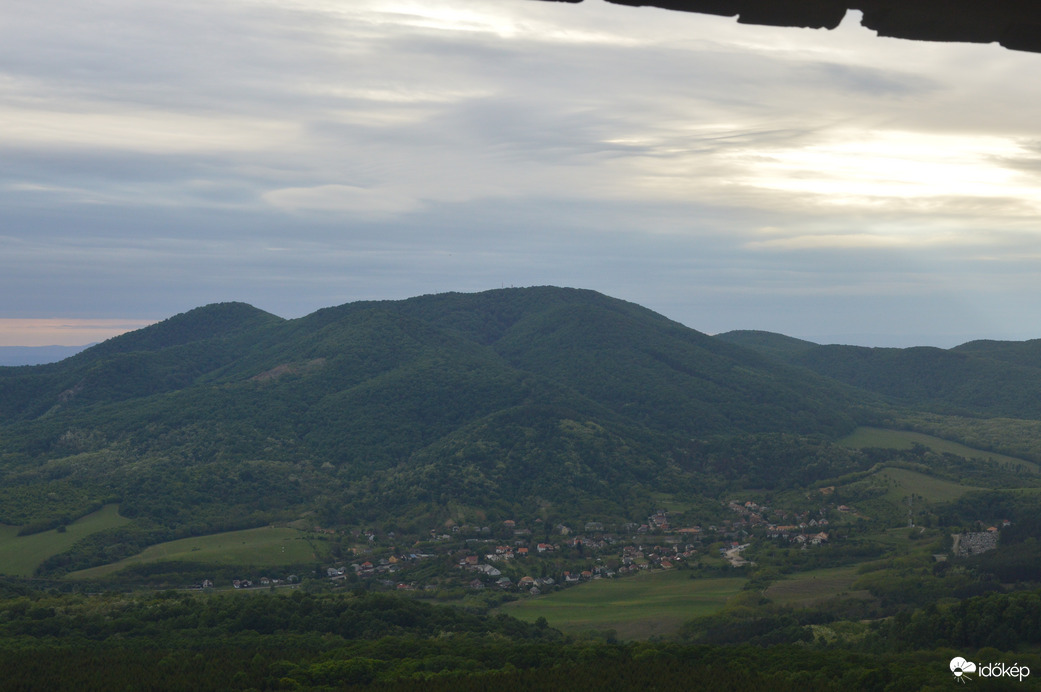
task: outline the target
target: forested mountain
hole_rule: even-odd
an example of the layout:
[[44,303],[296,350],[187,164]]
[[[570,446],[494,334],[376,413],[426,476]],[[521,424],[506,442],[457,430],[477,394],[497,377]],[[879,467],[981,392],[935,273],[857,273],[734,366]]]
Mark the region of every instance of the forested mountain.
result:
[[605,503],[617,511],[637,495],[690,476],[692,439],[765,433],[837,436],[853,428],[859,398],[847,387],[692,330],[641,307],[589,291],[544,287],[347,304],[288,321],[236,302],[206,306],[104,342],[60,363],[28,368],[0,368],[1,522],[19,525],[63,515],[77,516],[105,499],[119,499],[124,516],[146,518],[166,526],[222,527],[317,511],[323,521],[336,522],[375,512],[433,512],[448,499],[470,505],[514,507],[539,501]]
[[819,344],[809,341],[771,332],[756,330],[736,330],[715,335],[717,339],[743,346],[783,359],[792,357],[800,353],[816,348]]
[[449,505],[493,517],[539,510],[548,516],[645,517],[655,492],[711,497],[728,487],[775,488],[804,484],[863,469],[869,458],[826,444],[886,413],[884,398],[926,408],[1023,415],[1041,407],[1032,394],[1041,377],[1021,345],[975,344],[956,349],[869,349],[823,346],[757,331],[710,337],[634,304],[584,290],[543,287],[351,303],[288,321],[239,302],[201,307],[95,346],[57,364],[0,369],[0,524],[47,527],[84,514],[106,502],[116,502],[133,526],[97,539],[98,560],[129,554],[156,540],[305,517],[323,525],[353,525],[378,519],[414,529],[444,516]]
[[816,373],[863,390],[882,395],[903,405],[949,414],[997,416],[1016,418],[1041,418],[1041,399],[1036,395],[1041,389],[1041,340],[1020,342],[974,341],[949,349],[929,347],[899,348],[875,348],[835,345],[818,345],[777,334],[762,332],[732,332],[716,337],[729,342],[741,344],[789,364],[804,367]]
[[950,350],[960,353],[988,358],[1031,367],[1041,367],[1041,338],[1025,341],[1009,341],[979,340],[965,343]]

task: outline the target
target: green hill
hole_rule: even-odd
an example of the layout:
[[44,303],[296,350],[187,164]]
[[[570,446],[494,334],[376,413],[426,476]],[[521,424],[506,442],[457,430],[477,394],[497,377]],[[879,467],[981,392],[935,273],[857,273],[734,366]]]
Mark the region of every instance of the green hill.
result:
[[781,335],[764,332],[732,332],[715,337],[725,341],[739,344],[841,383],[882,396],[901,406],[947,414],[1035,419],[1041,417],[1041,401],[1036,394],[1041,388],[1041,340],[1021,342],[975,341],[950,349],[927,347],[899,348],[874,348],[838,345],[817,345]]
[[771,332],[756,330],[735,330],[715,335],[717,339],[742,346],[783,359],[789,358],[817,347],[817,343]]
[[65,409],[130,400],[184,389],[242,357],[261,333],[282,321],[278,317],[241,303],[226,303],[199,308],[145,328],[116,337],[58,363],[28,368],[0,368],[0,419],[6,422],[30,420]]
[[705,472],[690,441],[709,437],[786,433],[837,437],[854,429],[858,403],[848,387],[692,330],[644,308],[589,291],[544,287],[347,304],[288,321],[236,302],[206,306],[102,343],[60,363],[28,368],[0,368],[0,523],[24,525],[83,515],[102,502],[119,501],[122,515],[136,519],[134,533],[106,538],[122,546],[112,557],[156,541],[313,514],[319,522],[340,523],[376,516],[437,516],[449,501],[468,506],[498,506],[506,513],[541,502],[622,515],[652,491],[694,486]]
[[1041,338],[1027,341],[1009,341],[979,340],[966,343],[950,349],[958,353],[997,360],[1028,367],[1041,367]]

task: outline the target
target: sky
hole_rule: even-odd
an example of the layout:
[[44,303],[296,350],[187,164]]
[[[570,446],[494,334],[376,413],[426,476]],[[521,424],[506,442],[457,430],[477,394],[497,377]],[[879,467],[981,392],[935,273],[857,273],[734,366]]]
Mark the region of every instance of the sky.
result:
[[834,31],[747,26],[728,18],[613,5],[594,0],[575,5],[527,0],[223,0],[8,0],[0,30],[0,346],[89,343],[208,303],[238,300],[290,319],[349,301],[546,284],[587,288],[641,304],[702,332],[764,329],[824,343],[951,346],[976,338],[1041,338],[1041,105],[1040,56],[987,45],[925,43],[875,37],[852,11]]

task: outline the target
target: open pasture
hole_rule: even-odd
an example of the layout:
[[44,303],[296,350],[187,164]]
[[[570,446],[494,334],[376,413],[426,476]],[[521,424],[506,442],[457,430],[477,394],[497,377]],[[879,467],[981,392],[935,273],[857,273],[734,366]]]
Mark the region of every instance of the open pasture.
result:
[[797,607],[809,607],[827,600],[842,596],[867,596],[866,592],[850,592],[851,587],[858,577],[857,566],[821,569],[795,574],[787,579],[775,582],[764,591],[764,595],[776,604]]
[[641,573],[625,578],[597,580],[547,595],[505,604],[503,611],[522,620],[531,621],[543,616],[551,626],[573,633],[589,630],[614,630],[621,639],[645,639],[652,636],[673,634],[689,619],[718,612],[732,596],[740,591],[745,582],[743,578],[690,579],[690,572],[681,571]]
[[182,539],[150,546],[138,554],[110,564],[70,573],[70,578],[90,579],[101,578],[132,565],[161,562],[188,562],[218,565],[246,565],[258,567],[273,567],[310,563],[325,558],[326,548],[324,541],[292,528],[264,527]]
[[54,529],[26,536],[18,536],[18,527],[0,526],[0,573],[17,576],[31,576],[37,567],[45,560],[66,550],[79,540],[99,531],[123,525],[131,521],[118,515],[117,505],[106,505],[105,507],[85,516],[66,526],[64,531]]
[[860,427],[838,442],[845,446],[860,449],[872,447],[903,450],[910,449],[917,443],[939,454],[949,453],[969,459],[988,459],[998,463],[1008,463],[1021,466],[1035,473],[1039,471],[1039,466],[1031,461],[966,446],[959,443],[922,433],[911,431],[887,429],[871,427]]
[[959,498],[967,492],[978,488],[938,478],[907,469],[899,468],[886,468],[878,472],[877,476],[887,481],[887,492],[885,497],[892,502],[899,504],[904,504],[908,496],[916,495],[928,502],[937,503],[947,502]]

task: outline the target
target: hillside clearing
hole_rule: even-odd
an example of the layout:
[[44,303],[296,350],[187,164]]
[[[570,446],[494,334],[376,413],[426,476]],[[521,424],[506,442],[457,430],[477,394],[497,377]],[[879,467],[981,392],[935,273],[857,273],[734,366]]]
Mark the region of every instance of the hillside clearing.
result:
[[895,467],[880,470],[877,476],[886,480],[887,490],[885,498],[896,504],[906,504],[906,498],[913,494],[928,502],[939,503],[955,500],[968,492],[980,488],[960,484],[953,481],[945,480],[907,469]]
[[814,570],[794,575],[791,578],[776,582],[764,590],[764,595],[777,604],[798,607],[808,607],[839,596],[868,597],[867,592],[851,592],[850,588],[858,578],[857,566]]
[[107,505],[100,509],[79,519],[65,527],[64,531],[54,529],[26,536],[18,536],[18,527],[0,526],[0,573],[17,576],[31,576],[39,565],[48,558],[63,552],[80,540],[94,533],[127,524],[130,520],[119,516],[117,505]]
[[614,630],[620,639],[646,639],[650,637],[675,634],[686,620],[718,612],[732,596],[740,591],[746,580],[742,578],[691,579],[688,571],[640,573],[631,577],[599,580],[544,596],[517,601],[503,605],[503,611],[514,617],[531,622],[544,616],[549,624],[566,632],[576,633],[592,629],[600,631]]
[[955,442],[919,432],[868,427],[858,427],[854,432],[838,441],[841,445],[855,449],[872,448],[880,448],[904,450],[912,449],[915,444],[919,444],[939,454],[948,453],[969,459],[978,458],[1005,464],[1020,465],[1036,474],[1039,470],[1039,466],[1032,462],[1019,458],[974,448]]
[[273,567],[312,563],[325,557],[327,550],[321,539],[312,537],[299,530],[288,528],[263,527],[176,540],[151,546],[138,554],[110,564],[74,572],[67,575],[72,579],[91,579],[105,577],[133,565],[162,562],[186,562],[217,565],[239,565],[257,567]]

